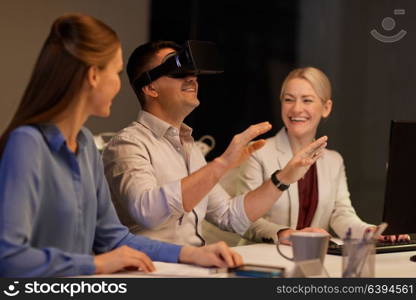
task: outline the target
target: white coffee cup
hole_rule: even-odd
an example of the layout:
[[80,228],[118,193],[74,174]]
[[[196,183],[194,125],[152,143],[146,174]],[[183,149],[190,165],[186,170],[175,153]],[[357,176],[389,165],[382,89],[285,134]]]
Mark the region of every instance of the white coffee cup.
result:
[[289,260],[297,262],[307,260],[320,259],[323,264],[327,250],[330,236],[327,234],[315,232],[295,232],[290,235],[289,239],[292,243],[293,257],[289,257],[282,253],[279,247],[279,240],[276,245],[278,251],[280,255]]

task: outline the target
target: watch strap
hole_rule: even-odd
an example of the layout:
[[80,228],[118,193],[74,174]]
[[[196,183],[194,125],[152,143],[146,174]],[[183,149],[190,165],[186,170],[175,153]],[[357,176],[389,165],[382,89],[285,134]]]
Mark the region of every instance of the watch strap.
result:
[[272,183],[281,191],[284,191],[288,189],[289,188],[289,184],[287,184],[287,185],[281,182],[280,181],[276,175],[282,170],[277,170],[271,175],[271,179]]

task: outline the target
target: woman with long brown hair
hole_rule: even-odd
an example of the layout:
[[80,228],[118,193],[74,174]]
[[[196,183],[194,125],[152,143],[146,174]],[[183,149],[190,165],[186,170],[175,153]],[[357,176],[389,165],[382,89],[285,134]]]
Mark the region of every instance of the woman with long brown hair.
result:
[[119,221],[111,201],[107,183],[104,177],[101,158],[93,142],[92,134],[82,126],[90,116],[107,117],[110,113],[111,102],[120,89],[120,74],[123,65],[120,43],[115,31],[93,17],[77,14],[61,16],[53,24],[49,35],[42,49],[23,97],[15,115],[0,140],[0,276],[67,276],[98,273],[112,273],[128,267],[138,268],[146,272],[155,270],[151,260],[193,263],[203,265],[234,266],[242,263],[241,257],[222,243],[199,248],[187,246],[181,247],[176,245],[159,242],[133,235]]

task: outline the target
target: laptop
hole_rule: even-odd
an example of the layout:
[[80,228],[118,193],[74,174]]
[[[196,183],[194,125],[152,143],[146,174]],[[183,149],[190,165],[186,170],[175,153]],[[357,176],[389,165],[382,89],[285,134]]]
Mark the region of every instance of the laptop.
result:
[[[416,233],[416,122],[391,121],[390,131],[389,150],[385,191],[385,198],[383,212],[383,222],[390,224],[383,234],[387,235],[392,234]],[[390,243],[392,242],[377,242],[376,247],[376,253],[386,253],[404,251],[412,251],[416,250],[416,239],[411,241]],[[328,254],[342,255],[342,245],[337,245],[331,242],[328,249]]]

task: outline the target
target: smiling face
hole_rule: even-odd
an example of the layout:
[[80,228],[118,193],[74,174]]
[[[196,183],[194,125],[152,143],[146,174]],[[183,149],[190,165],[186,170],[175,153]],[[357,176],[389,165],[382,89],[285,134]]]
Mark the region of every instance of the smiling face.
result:
[[317,128],[322,117],[325,118],[330,114],[332,106],[332,102],[330,99],[322,100],[307,80],[300,78],[293,78],[287,82],[282,93],[281,106],[282,119],[288,131],[289,136],[302,140],[306,139],[311,140],[315,137]]
[[[187,116],[193,109],[197,107],[200,103],[197,97],[198,89],[198,84],[197,77],[193,75],[190,75],[182,78],[175,78],[167,76],[163,76],[152,82],[149,86],[156,92],[155,97],[159,106],[166,112],[174,113],[183,118]],[[156,65],[161,64],[166,56],[175,51],[170,48],[163,48],[156,55]]]

